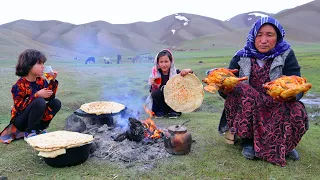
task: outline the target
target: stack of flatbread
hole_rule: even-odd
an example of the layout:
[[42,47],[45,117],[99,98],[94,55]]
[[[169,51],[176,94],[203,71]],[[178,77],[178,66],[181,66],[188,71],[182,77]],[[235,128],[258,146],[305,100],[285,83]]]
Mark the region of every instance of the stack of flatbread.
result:
[[191,112],[200,107],[203,101],[204,97],[203,85],[202,84],[198,78],[193,74],[189,74],[183,77],[181,75],[177,75],[169,79],[164,88],[164,93],[165,101],[174,111],[179,112]]
[[117,113],[125,109],[125,106],[122,104],[110,101],[95,101],[97,102],[92,102],[81,105],[80,109],[85,112],[89,114],[94,114],[98,115],[105,114],[112,114]]
[[92,135],[84,134],[76,132],[66,131],[53,131],[55,132],[51,132],[44,134],[42,134],[28,138],[26,142],[36,150],[40,152],[39,153],[38,155],[43,157],[50,158],[54,158],[62,154],[66,154],[66,149],[76,147],[78,147],[92,142],[94,139]]

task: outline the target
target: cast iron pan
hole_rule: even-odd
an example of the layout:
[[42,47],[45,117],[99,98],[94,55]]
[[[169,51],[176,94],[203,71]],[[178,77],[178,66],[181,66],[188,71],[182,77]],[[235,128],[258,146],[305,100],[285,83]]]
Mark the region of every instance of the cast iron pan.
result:
[[84,162],[88,159],[89,155],[90,149],[92,142],[78,147],[77,147],[66,149],[66,153],[58,156],[54,158],[43,158],[46,164],[53,167],[62,167],[73,166],[78,165]]

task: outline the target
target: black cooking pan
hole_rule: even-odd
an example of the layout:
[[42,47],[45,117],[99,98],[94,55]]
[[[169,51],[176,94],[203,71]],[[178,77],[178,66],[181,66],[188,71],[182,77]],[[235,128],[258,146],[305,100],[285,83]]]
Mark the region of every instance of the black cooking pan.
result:
[[46,164],[53,167],[62,167],[73,166],[78,165],[84,162],[88,159],[92,142],[78,147],[77,147],[66,149],[66,153],[58,156],[54,158],[43,158]]
[[98,115],[94,114],[90,114],[85,112],[80,109],[78,109],[75,111],[74,112],[75,114],[83,117],[94,117],[98,118],[103,117],[110,117],[121,114],[121,115],[124,114],[124,113],[127,108],[125,107],[124,109],[117,113],[104,114]]
[[97,119],[98,120],[100,124],[107,124],[108,126],[112,126],[114,125],[113,116],[118,115],[120,114],[122,118],[125,113],[125,110],[128,108],[124,108],[124,109],[117,113],[105,114],[98,115],[94,114],[90,114],[85,112],[80,109],[78,109],[73,113],[82,117],[89,117],[95,119]]

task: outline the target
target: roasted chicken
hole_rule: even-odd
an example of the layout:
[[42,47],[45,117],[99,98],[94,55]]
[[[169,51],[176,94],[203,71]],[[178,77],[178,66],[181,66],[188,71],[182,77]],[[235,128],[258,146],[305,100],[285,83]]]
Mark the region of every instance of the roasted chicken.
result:
[[205,90],[211,93],[215,93],[218,90],[223,90],[224,92],[228,92],[232,91],[235,86],[241,81],[249,79],[247,77],[239,78],[238,78],[233,74],[239,71],[236,69],[232,70],[225,68],[218,68],[216,69],[215,69],[208,74],[207,77],[202,80],[203,82],[207,84],[208,85],[204,87]]
[[263,86],[267,91],[267,95],[268,94],[275,99],[280,97],[283,99],[287,99],[293,97],[302,92],[305,94],[312,86],[311,84],[306,82],[306,78],[301,77],[293,75],[291,76],[283,76],[274,80],[270,82],[265,83]]

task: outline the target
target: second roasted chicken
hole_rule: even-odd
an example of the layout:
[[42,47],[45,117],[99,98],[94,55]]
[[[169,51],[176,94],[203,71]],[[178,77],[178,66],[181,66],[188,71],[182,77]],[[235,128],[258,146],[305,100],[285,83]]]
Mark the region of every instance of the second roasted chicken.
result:
[[263,86],[267,91],[267,92],[271,97],[276,98],[280,97],[284,99],[286,99],[292,97],[302,92],[305,93],[313,86],[311,84],[306,82],[306,78],[301,77],[293,75],[291,76],[283,76],[274,80],[270,82],[265,83]]
[[236,69],[232,70],[225,68],[216,68],[209,73],[206,78],[205,77],[202,81],[208,85],[204,87],[205,90],[211,93],[215,93],[216,91],[220,89],[221,90],[222,88],[224,92],[228,92],[232,91],[235,86],[241,81],[249,79],[247,77],[239,78],[233,74],[239,71]]

